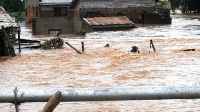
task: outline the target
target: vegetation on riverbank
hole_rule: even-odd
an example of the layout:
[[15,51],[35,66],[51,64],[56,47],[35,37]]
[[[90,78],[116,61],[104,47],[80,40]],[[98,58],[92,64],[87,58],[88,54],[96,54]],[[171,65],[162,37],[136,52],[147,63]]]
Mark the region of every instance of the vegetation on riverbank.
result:
[[177,8],[179,8],[180,9],[182,13],[189,13],[193,12],[196,13],[200,13],[200,0],[170,0],[171,4],[171,9],[174,10]]
[[25,21],[25,13],[23,12],[7,12],[11,17],[15,17],[16,21]]
[[19,0],[0,0],[1,7],[2,5],[6,11],[9,12],[20,12],[24,11],[24,0],[23,1]]
[[0,0],[0,4],[6,11],[11,17],[15,17],[16,19],[16,21],[24,21],[25,20],[24,17],[24,6],[25,8],[24,4],[24,0],[23,1],[19,0]]

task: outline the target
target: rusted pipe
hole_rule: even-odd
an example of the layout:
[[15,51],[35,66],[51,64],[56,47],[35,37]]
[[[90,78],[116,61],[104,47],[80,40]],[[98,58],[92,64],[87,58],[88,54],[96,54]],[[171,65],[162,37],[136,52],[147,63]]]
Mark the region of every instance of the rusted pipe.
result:
[[[183,86],[179,87],[173,86],[171,87],[138,87],[118,88],[78,88],[74,89],[72,88],[67,88],[59,89],[61,88],[55,89],[57,88],[51,89],[18,89],[17,100],[17,102],[21,103],[28,102],[47,102],[49,99],[55,92],[60,91],[61,93],[62,102],[86,101],[107,101],[128,100],[151,100],[172,99],[196,99],[200,98],[200,86]],[[0,102],[3,103],[14,102],[15,100],[15,96],[12,89],[0,89]]]
[[57,106],[60,102],[61,100],[61,92],[59,91],[55,93],[49,100],[43,109],[42,112],[53,112],[53,111]]

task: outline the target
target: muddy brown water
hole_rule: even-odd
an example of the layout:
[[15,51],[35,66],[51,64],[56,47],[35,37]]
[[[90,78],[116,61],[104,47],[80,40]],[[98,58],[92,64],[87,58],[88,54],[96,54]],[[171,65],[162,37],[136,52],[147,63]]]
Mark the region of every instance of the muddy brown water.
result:
[[[87,33],[85,37],[62,36],[64,40],[68,42],[81,51],[81,42],[85,42],[85,51],[82,55],[78,54],[68,46],[66,44],[62,49],[46,50],[36,49],[38,50],[22,49],[22,56],[10,57],[0,57],[0,88],[15,88],[16,86],[19,88],[69,88],[112,87],[121,87],[144,86],[180,86],[184,85],[189,86],[196,85],[200,85],[200,15],[191,16],[177,15],[172,15],[173,21],[171,25],[150,25],[140,26],[139,28],[126,31],[117,31],[97,32]],[[195,111],[200,111],[200,100],[196,99],[192,100],[159,100],[137,101],[115,101],[93,102],[61,102],[55,110],[55,112],[75,112],[80,111],[89,112],[101,112],[99,111],[113,112],[152,111],[165,111],[169,112],[184,111],[188,112]],[[25,103],[20,105],[20,112],[40,112],[46,103]],[[22,32],[21,37],[28,39],[36,39],[44,41],[54,37],[55,36],[32,36],[30,28],[21,23],[21,28]],[[0,112],[15,112],[15,106],[11,104],[4,104],[0,103]],[[157,51],[154,54],[152,49],[149,48],[150,40],[152,38]],[[132,46],[138,46],[141,53],[130,53]],[[197,49],[194,51],[184,52],[183,49]],[[107,44],[111,46],[108,48],[103,46]]]

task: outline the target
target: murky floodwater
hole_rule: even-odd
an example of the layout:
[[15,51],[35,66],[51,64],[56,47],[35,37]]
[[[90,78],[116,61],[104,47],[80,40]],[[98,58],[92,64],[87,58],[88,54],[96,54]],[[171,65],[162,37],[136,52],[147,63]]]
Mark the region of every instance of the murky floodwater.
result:
[[[100,87],[119,87],[142,86],[165,86],[200,85],[200,15],[193,16],[173,15],[173,21],[171,25],[163,25],[165,26],[156,25],[140,26],[139,28],[125,31],[94,32],[86,34],[86,37],[75,37],[81,39],[72,39],[73,36],[62,36],[64,40],[68,42],[81,51],[81,42],[85,42],[85,52],[81,55],[78,54],[65,44],[63,49],[49,50],[36,50],[22,49],[22,55],[13,58],[7,57],[0,57],[0,76],[1,74],[0,85],[1,88],[13,88],[16,86],[19,88],[43,88],[47,87],[58,88],[77,88]],[[194,99],[196,100],[175,100],[135,101],[93,102],[60,103],[54,112],[83,111],[88,112],[105,111],[112,112],[137,111],[200,111],[200,100]],[[20,112],[40,112],[46,103],[25,103],[20,105]],[[48,37],[40,36],[31,36],[31,30],[22,24],[22,38],[32,39],[36,39],[44,41],[54,37],[52,36]],[[10,104],[0,104],[1,112],[9,111],[10,112],[14,112],[14,105]],[[139,54],[130,53],[132,46],[138,46],[141,53]],[[149,40],[152,39],[156,48],[156,53],[153,53],[152,49],[149,48]],[[197,49],[194,51],[186,52],[182,51],[184,49]],[[111,44],[109,48],[103,47],[107,44]]]

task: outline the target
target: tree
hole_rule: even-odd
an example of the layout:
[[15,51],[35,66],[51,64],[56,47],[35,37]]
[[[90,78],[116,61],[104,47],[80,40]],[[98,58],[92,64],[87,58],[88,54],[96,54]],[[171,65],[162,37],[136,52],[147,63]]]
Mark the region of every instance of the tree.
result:
[[177,8],[179,8],[181,1],[182,0],[170,0],[171,5],[171,9],[174,10]]
[[171,6],[172,10],[176,10],[175,9],[180,7],[181,5],[181,9],[182,13],[191,12],[192,11],[196,12],[200,12],[200,0],[170,0],[171,4]]
[[20,12],[24,10],[24,2],[20,0],[0,0],[0,5],[3,6],[6,11],[11,12]]
[[188,3],[188,9],[189,11],[200,12],[200,0],[189,0]]

